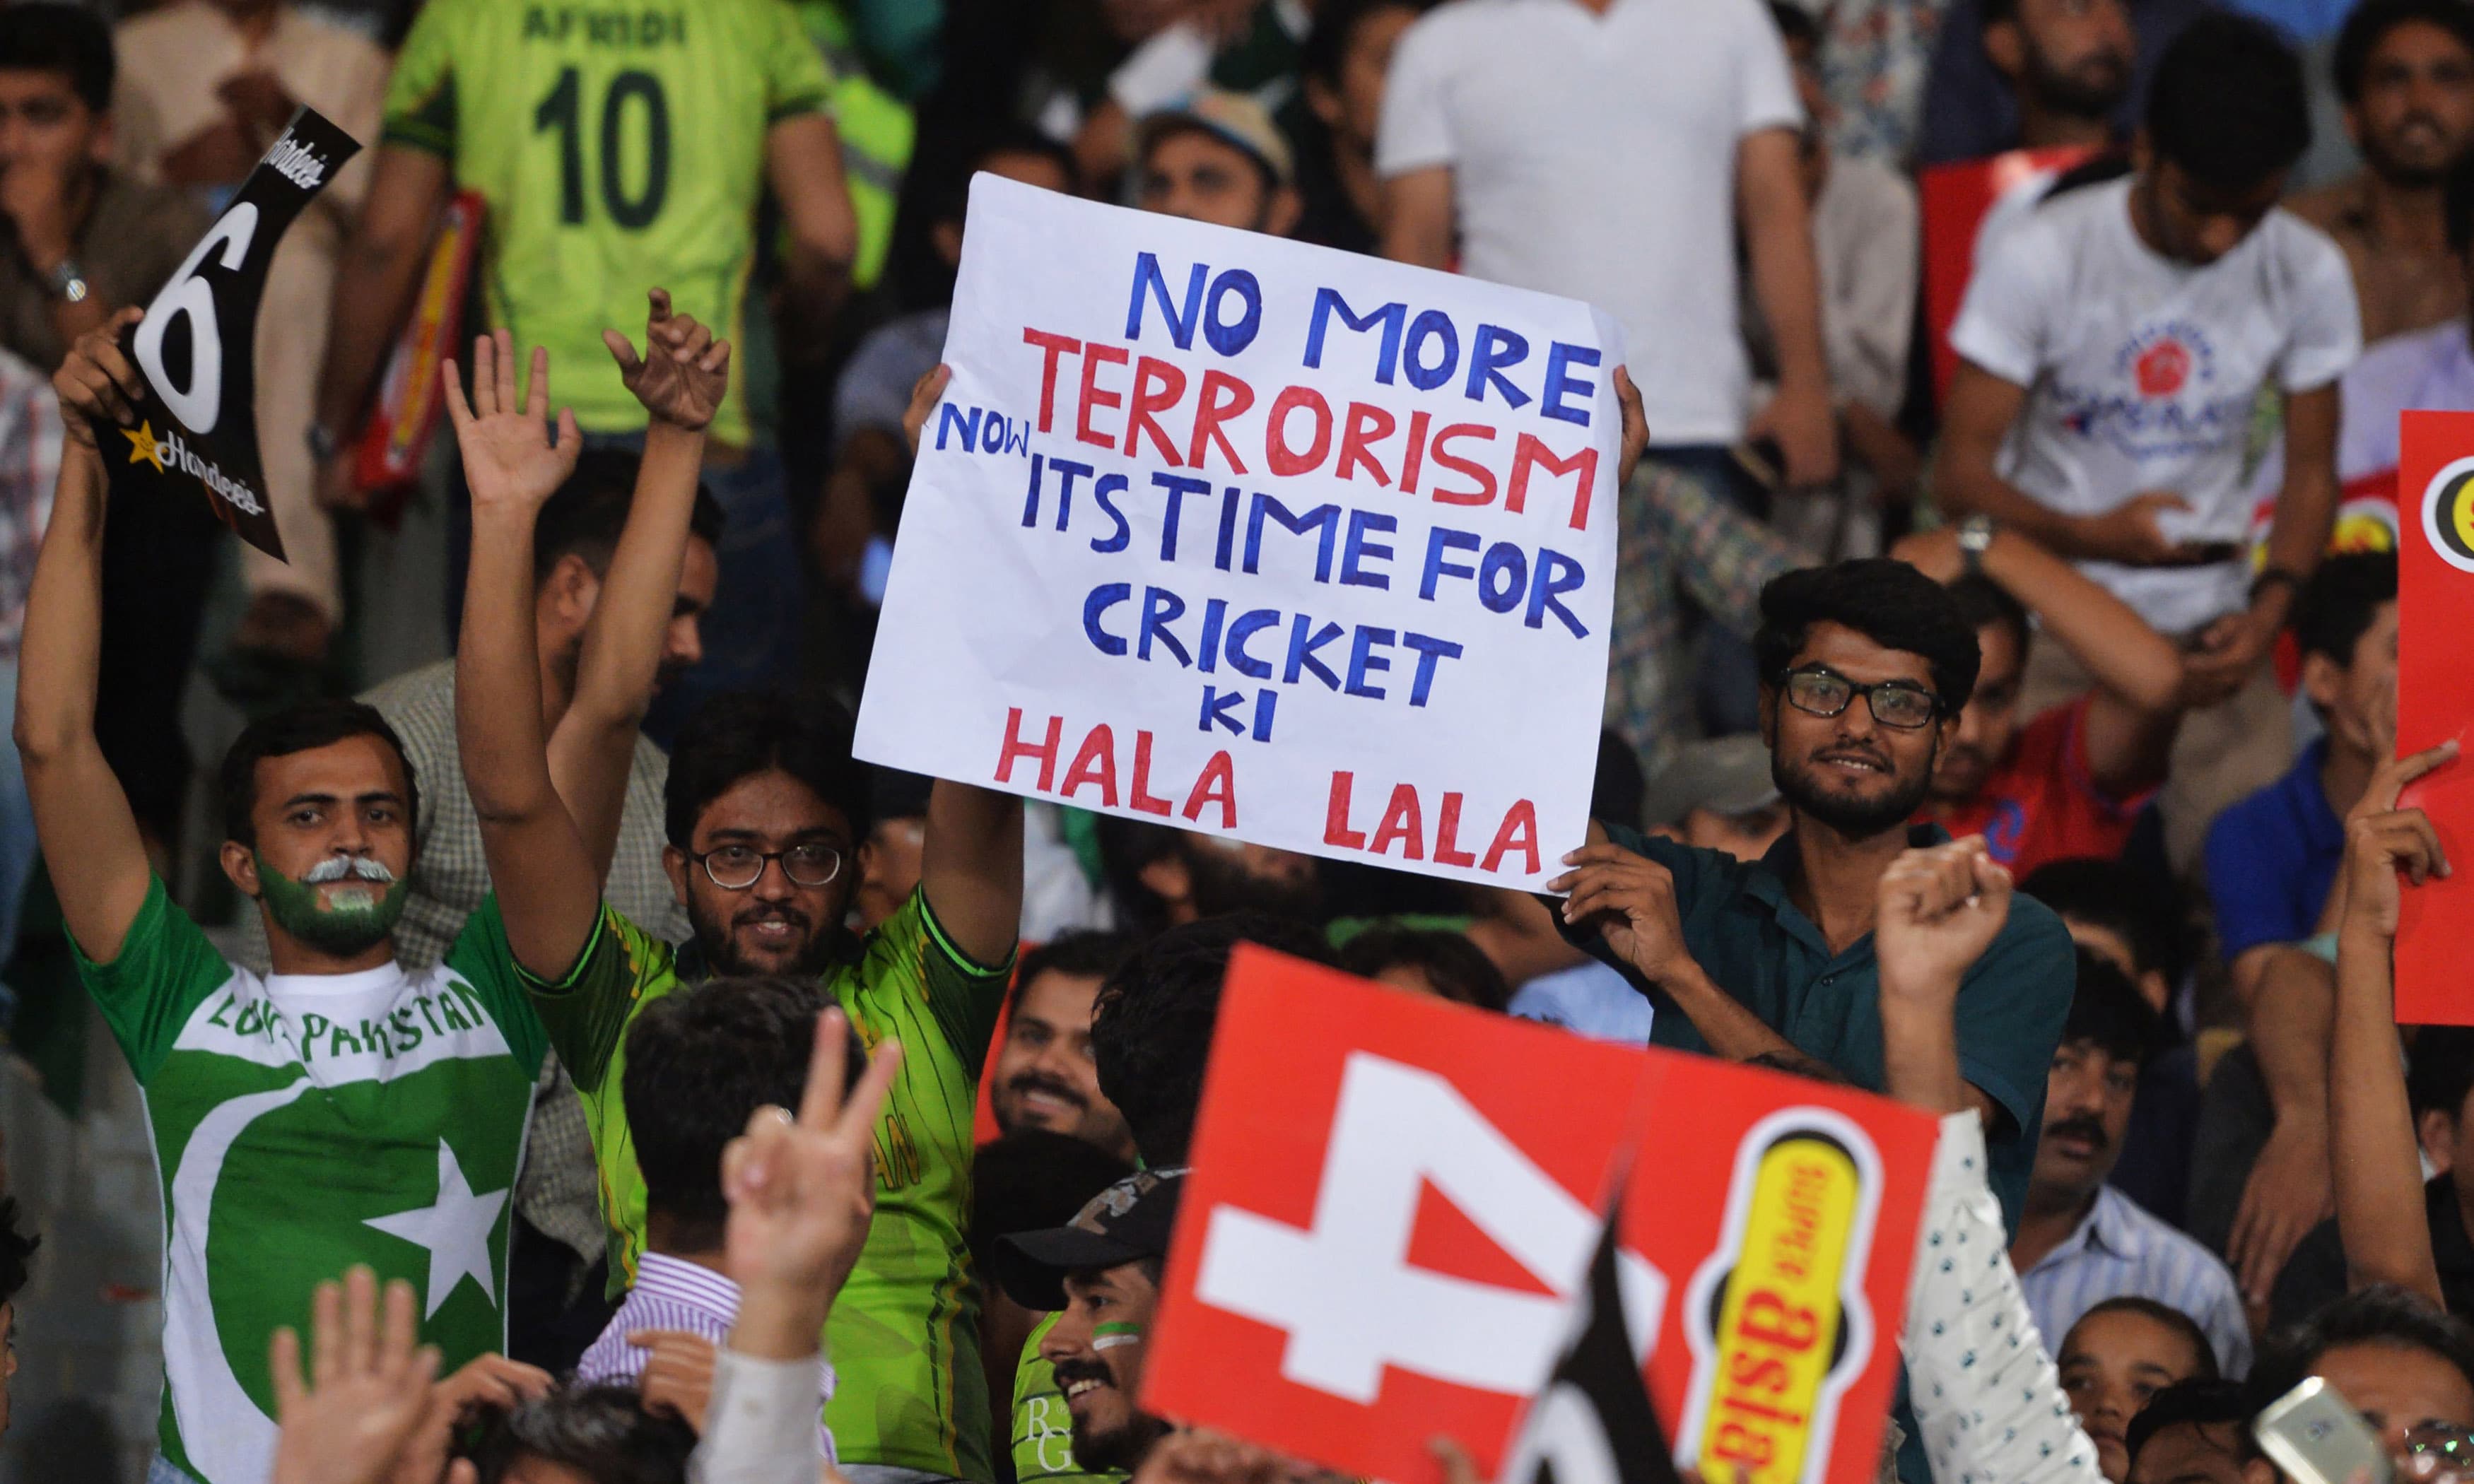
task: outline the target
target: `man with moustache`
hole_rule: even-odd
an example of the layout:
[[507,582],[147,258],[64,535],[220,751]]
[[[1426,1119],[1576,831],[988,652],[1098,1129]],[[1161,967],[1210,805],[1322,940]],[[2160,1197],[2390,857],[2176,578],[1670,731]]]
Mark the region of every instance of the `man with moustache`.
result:
[[2465,0],[2365,0],[2347,17],[2335,48],[2334,72],[2347,131],[2364,157],[2363,169],[2293,201],[2293,213],[2326,231],[2343,251],[2352,272],[2365,343],[2442,323],[2463,314],[2468,300],[2461,258],[2450,243],[2443,204],[2449,172],[2474,147],[2474,7]]
[[2193,0],[1985,0],[1953,6],[1943,26],[1926,86],[1917,159],[1922,166],[1971,160],[2011,150],[2067,147],[2104,148],[2132,121],[2123,116],[2137,75],[2150,69],[2164,44],[2200,7]]
[[1037,1127],[1079,1138],[1131,1163],[1137,1156],[1126,1118],[1099,1089],[1091,1034],[1094,1005],[1102,985],[1133,951],[1137,942],[1128,935],[1085,930],[1067,934],[1024,954],[1007,1016],[1006,1036],[988,1072],[993,1115],[1003,1134]]
[[1071,1418],[1075,1464],[1092,1473],[1133,1473],[1173,1424],[1137,1407],[1147,1347],[1185,1171],[1174,1169],[1130,1174],[1096,1197],[1065,1227],[1007,1236],[995,1249],[994,1275],[1008,1295],[1030,1309],[1055,1312],[1057,1318],[1039,1341],[1039,1355],[1052,1366]]
[[2082,950],[2069,1017],[2051,1062],[2045,1099],[2046,1119],[2027,1190],[2025,1211],[2015,1230],[2009,1253],[2040,1333],[2066,1336],[2084,1313],[2107,1299],[2138,1296],[2190,1316],[2206,1335],[2223,1374],[2240,1377],[2250,1367],[2251,1338],[2240,1292],[2226,1266],[2201,1244],[2152,1215],[2106,1184],[2127,1132],[2142,1066],[2161,1041],[2158,1018],[2124,973],[2105,961]]
[[[1600,822],[1548,890],[1570,893],[1561,911],[1567,935],[1623,973],[1656,1006],[1652,1042],[1743,1061],[1768,1057],[1824,1064],[1838,1076],[1878,1091],[1885,1083],[1873,931],[1879,878],[1904,849],[1950,839],[1938,826],[1908,824],[1928,797],[1936,761],[1953,741],[1981,663],[1975,631],[1947,589],[1904,562],[1868,558],[1788,573],[1763,588],[1758,638],[1761,733],[1771,752],[1773,776],[1792,811],[1790,831],[1758,861],[1745,862]],[[2021,898],[1987,951],[1967,970],[1954,1011],[1956,1052],[1970,1101],[1986,1120],[1992,1186],[2015,1227],[2033,1160],[2047,1067],[2070,1004],[2074,953],[2063,924],[2041,905]]]

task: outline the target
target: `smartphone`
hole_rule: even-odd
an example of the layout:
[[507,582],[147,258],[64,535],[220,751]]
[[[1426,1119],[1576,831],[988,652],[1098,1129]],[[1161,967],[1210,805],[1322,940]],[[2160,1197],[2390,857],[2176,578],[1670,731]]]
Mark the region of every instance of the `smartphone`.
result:
[[1763,491],[1776,491],[1783,485],[1784,478],[1784,460],[1783,448],[1774,438],[1763,437],[1738,443],[1730,451],[1738,467]]
[[2314,1376],[2305,1380],[2264,1409],[2254,1420],[2251,1430],[2270,1459],[2297,1484],[2345,1484],[2365,1470],[2371,1484],[2393,1484],[2393,1466],[2379,1437],[2360,1414],[2321,1378]]

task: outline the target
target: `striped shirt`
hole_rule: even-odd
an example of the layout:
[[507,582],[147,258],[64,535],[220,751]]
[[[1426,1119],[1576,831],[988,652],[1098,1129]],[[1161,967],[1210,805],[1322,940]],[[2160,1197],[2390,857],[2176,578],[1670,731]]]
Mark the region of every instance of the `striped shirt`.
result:
[[2199,1242],[2150,1214],[2106,1185],[2078,1227],[2021,1278],[2030,1312],[2057,1353],[2072,1326],[2088,1310],[2107,1299],[2134,1295],[2159,1302],[2191,1317],[2210,1338],[2223,1376],[2237,1380],[2248,1372],[2253,1347],[2238,1286],[2225,1265]]
[[[651,1358],[650,1351],[628,1342],[629,1333],[647,1329],[683,1331],[707,1339],[718,1350],[724,1346],[740,1304],[740,1286],[721,1274],[704,1266],[647,1250],[640,1257],[636,1281],[603,1331],[584,1352],[573,1377],[575,1385],[636,1384]],[[836,1458],[832,1436],[821,1421],[821,1403],[833,1397],[837,1378],[829,1360],[820,1359],[818,1436],[826,1460]]]

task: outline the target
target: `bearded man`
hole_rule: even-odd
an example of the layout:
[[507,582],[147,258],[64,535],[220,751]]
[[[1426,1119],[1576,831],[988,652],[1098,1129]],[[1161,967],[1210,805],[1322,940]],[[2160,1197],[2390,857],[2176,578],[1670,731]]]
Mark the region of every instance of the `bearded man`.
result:
[[[1570,894],[1560,909],[1566,935],[1617,969],[1655,1005],[1652,1042],[1737,1060],[1786,1063],[1880,1091],[1885,1085],[1883,1017],[1902,1008],[1883,1002],[1873,941],[1878,880],[1903,850],[1950,839],[1937,826],[1911,826],[1974,688],[1980,662],[1976,630],[1946,588],[1901,561],[1867,559],[1790,572],[1763,588],[1756,651],[1761,681],[1760,720],[1776,783],[1792,810],[1789,832],[1753,863],[1600,823],[1548,890]],[[2050,1064],[2070,1008],[2074,981],[2074,945],[2054,914],[2023,897],[1991,945],[1965,973],[1954,1015],[1943,1012],[1970,1098],[1986,1122],[1991,1181],[2014,1231],[2031,1169]]]

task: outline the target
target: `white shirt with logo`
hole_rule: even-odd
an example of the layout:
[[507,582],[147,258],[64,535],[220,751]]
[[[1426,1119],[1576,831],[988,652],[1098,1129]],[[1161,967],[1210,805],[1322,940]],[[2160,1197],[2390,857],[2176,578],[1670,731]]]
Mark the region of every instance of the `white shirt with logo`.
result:
[[[2328,236],[2282,209],[2274,210],[2227,255],[2203,267],[2171,260],[2144,244],[2130,224],[2130,179],[2064,192],[1987,244],[1950,338],[1960,356],[2029,393],[2000,458],[2001,475],[2033,499],[2068,515],[2099,515],[2147,491],[2178,492],[2193,508],[2159,520],[2169,538],[2240,543],[2249,523],[2242,468],[2254,404],[2263,386],[2309,392],[2338,380],[2361,349],[2352,279],[2342,253]],[[2206,567],[2143,568],[2090,562],[2081,567],[2166,633],[2188,632],[2244,605],[2247,567],[2237,559]]]

